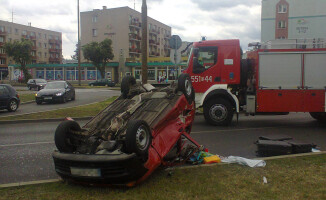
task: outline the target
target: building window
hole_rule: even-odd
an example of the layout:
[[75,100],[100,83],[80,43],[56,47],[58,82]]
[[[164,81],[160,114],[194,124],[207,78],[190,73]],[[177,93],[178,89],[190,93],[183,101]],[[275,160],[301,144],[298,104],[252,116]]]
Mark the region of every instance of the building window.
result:
[[92,29],[92,33],[93,37],[97,36],[97,29]]
[[41,33],[38,33],[38,38],[41,38],[42,37]]
[[4,26],[0,26],[0,32],[5,32],[5,27]]
[[47,46],[47,43],[44,43],[44,47],[46,50]]
[[4,42],[4,37],[0,37],[0,42]]
[[38,56],[41,57],[42,57],[42,56],[41,52],[38,52]]
[[47,57],[47,53],[45,51],[44,56],[46,59]]
[[92,18],[92,22],[95,23],[97,22],[97,17],[99,16],[93,16]]
[[4,54],[5,52],[3,48],[0,48],[0,54]]
[[287,11],[287,5],[283,5],[281,3],[278,7],[278,13],[286,13]]
[[284,21],[279,21],[278,23],[278,27],[279,29],[283,29],[286,28],[286,22]]
[[48,38],[47,37],[46,33],[45,35],[44,33],[44,39]]
[[48,37],[50,40],[54,38],[53,37],[52,35],[48,35],[50,36]]
[[22,33],[22,35],[27,35],[27,31],[25,30],[23,30]]
[[30,35],[30,36],[35,37],[36,35],[36,33],[35,32],[31,32]]
[[35,52],[33,51],[31,51],[31,55],[34,56],[35,56]]
[[59,36],[55,36],[55,39],[58,40],[59,40]]
[[38,47],[41,47],[41,42],[39,42],[38,45]]
[[0,59],[0,64],[6,64],[6,60],[4,59]]
[[15,29],[15,33],[16,35],[20,32],[19,31],[18,29]]

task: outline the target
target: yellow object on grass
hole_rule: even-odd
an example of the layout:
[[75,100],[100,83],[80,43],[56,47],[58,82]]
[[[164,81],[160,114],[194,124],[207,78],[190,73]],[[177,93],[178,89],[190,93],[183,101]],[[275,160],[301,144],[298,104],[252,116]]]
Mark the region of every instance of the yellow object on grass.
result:
[[213,155],[213,156],[203,158],[205,164],[218,163],[222,162],[221,161],[221,160],[217,155]]

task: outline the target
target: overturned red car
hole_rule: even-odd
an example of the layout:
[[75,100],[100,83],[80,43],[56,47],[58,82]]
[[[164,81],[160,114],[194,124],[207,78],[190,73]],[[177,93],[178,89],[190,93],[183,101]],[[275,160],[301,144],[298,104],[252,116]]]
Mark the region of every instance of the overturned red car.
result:
[[77,122],[71,120],[63,121],[57,128],[55,134],[55,143],[58,150],[53,152],[53,156],[56,172],[64,179],[71,180],[77,182],[97,184],[122,184],[131,186],[140,182],[147,178],[155,169],[161,165],[168,166],[183,163],[196,151],[201,147],[188,135],[190,134],[195,113],[194,91],[188,74],[182,74],[178,79],[177,84],[172,84],[165,88],[155,88],[149,84],[137,84],[134,78],[130,76],[125,77],[122,81],[121,86],[121,96],[108,106],[81,128]]

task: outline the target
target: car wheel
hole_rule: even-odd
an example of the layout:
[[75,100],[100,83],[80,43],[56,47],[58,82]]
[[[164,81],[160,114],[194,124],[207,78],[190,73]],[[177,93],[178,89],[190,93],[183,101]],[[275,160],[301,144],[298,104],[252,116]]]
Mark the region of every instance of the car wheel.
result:
[[8,107],[8,111],[13,112],[15,112],[18,108],[18,104],[16,100],[12,99],[13,100],[10,100]]
[[65,95],[62,96],[62,101],[61,99],[62,103],[66,103],[67,101],[67,99]]
[[121,86],[121,92],[124,98],[127,98],[129,93],[130,88],[131,86],[136,84],[136,79],[132,76],[126,76],[122,79]]
[[311,117],[321,122],[326,122],[326,113],[324,112],[325,113],[321,112],[310,112]]
[[189,74],[181,74],[178,79],[178,91],[182,91],[185,96],[190,104],[191,103],[195,100],[195,94],[194,90],[192,86],[191,80]]
[[148,150],[151,144],[152,138],[151,132],[149,127],[147,123],[143,120],[132,120],[128,122],[125,140],[125,147],[126,153],[131,153],[135,152],[138,155],[145,159],[147,159],[148,154]]
[[71,99],[73,102],[75,99],[75,93],[74,93]]
[[36,100],[36,104],[40,105],[41,103],[42,105],[42,100]]
[[54,138],[57,149],[61,152],[67,153],[71,153],[75,151],[75,146],[73,145],[72,136],[71,138],[72,131],[80,131],[81,129],[79,124],[75,121],[68,120],[60,123],[56,129]]
[[204,117],[207,122],[212,125],[220,126],[224,126],[228,125],[232,122],[233,116],[234,110],[233,112],[233,107],[230,102],[224,99],[220,98],[218,99],[212,99],[208,101],[208,102],[204,104]]

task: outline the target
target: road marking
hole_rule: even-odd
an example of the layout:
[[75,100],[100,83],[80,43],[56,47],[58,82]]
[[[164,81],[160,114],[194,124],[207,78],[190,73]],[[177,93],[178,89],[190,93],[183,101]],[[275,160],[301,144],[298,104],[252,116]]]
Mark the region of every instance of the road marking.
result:
[[37,142],[33,143],[29,143],[15,144],[1,145],[0,146],[1,147],[6,147],[21,146],[32,145],[47,144],[52,144],[55,142]]
[[272,126],[274,127],[264,127],[254,128],[250,128],[234,129],[221,130],[207,131],[199,131],[191,132],[191,134],[206,133],[224,132],[239,131],[255,130],[266,129],[280,128],[293,127],[291,126],[276,126],[278,127]]

